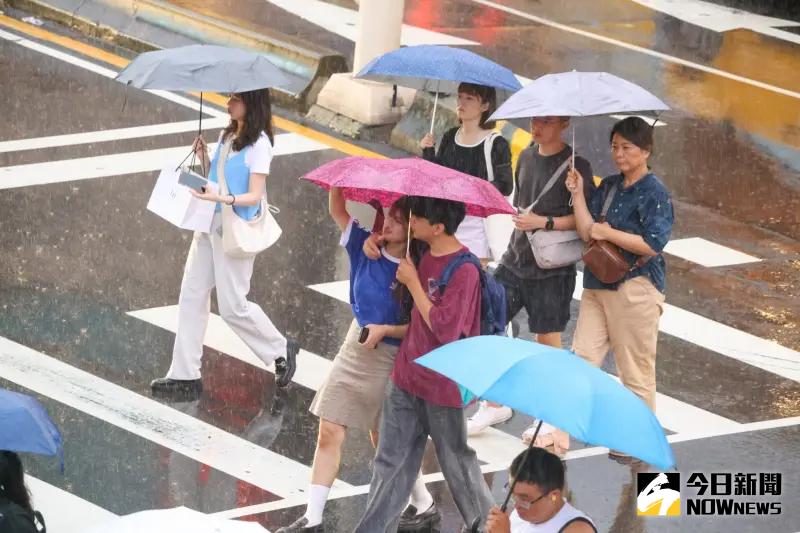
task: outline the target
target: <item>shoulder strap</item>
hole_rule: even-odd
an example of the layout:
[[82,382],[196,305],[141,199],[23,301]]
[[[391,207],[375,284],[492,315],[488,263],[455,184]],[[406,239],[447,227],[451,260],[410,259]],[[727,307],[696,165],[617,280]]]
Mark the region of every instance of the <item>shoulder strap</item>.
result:
[[604,222],[608,211],[617,191],[617,183],[611,185],[606,195],[604,203],[601,212],[599,221]]
[[539,201],[554,185],[562,173],[567,167],[570,161],[569,156],[555,171],[539,194],[528,208],[526,208],[526,212],[530,212],[530,211]]
[[452,259],[445,268],[440,279],[437,284],[441,293],[443,293],[446,286],[449,282],[452,276],[459,267],[465,263],[470,263],[474,265],[478,268],[479,276],[482,271],[482,268],[480,264],[480,260],[470,252],[464,252]]
[[588,519],[579,515],[578,517],[573,518],[566,523],[559,529],[558,533],[563,533],[570,524],[577,522],[583,522],[588,524],[594,529],[595,533],[597,530],[593,523]]
[[494,182],[494,173],[491,155],[492,150],[495,138],[499,135],[497,132],[492,131],[485,139],[483,143],[484,145],[484,152],[485,162],[487,170],[487,178],[489,182]]
[[220,193],[224,196],[228,194],[228,190],[225,179],[224,167],[233,144],[233,136],[231,135],[229,139],[220,141],[223,143],[219,151],[219,156],[217,162],[217,177],[220,188]]

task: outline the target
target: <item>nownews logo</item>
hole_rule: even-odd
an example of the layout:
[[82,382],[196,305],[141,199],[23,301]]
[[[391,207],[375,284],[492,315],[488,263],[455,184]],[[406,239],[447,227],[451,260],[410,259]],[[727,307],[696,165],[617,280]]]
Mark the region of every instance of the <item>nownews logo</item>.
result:
[[[709,473],[692,472],[686,483],[686,515],[742,516],[747,515],[780,515],[782,510],[780,501],[770,501],[781,495],[781,473]],[[681,490],[679,473],[637,473],[637,514],[641,516],[681,516]],[[697,497],[687,495],[691,488]]]
[[637,503],[637,514],[641,516],[680,516],[681,509],[680,478],[680,473],[637,473],[637,488],[638,492]]

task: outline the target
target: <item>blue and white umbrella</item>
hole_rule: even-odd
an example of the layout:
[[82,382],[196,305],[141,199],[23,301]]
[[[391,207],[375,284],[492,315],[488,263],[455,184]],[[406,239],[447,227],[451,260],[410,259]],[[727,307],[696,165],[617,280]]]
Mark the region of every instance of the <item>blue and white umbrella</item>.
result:
[[379,56],[367,64],[355,77],[392,84],[436,93],[433,116],[431,126],[432,132],[439,92],[455,93],[460,83],[472,83],[510,92],[517,91],[523,87],[510,69],[472,52],[467,50],[445,46],[433,45],[417,45],[398,49]]

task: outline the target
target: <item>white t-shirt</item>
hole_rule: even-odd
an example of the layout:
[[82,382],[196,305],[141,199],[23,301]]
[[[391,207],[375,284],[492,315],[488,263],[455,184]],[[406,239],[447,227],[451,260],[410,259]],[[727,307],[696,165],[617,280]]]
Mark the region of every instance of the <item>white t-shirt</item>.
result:
[[[257,141],[252,145],[245,148],[245,163],[251,173],[265,174],[269,174],[271,162],[273,155],[273,151],[272,146],[266,133],[262,131]],[[234,156],[238,153],[231,149],[228,155],[228,159]],[[218,142],[222,143],[222,136],[224,132],[221,132],[219,137]]]

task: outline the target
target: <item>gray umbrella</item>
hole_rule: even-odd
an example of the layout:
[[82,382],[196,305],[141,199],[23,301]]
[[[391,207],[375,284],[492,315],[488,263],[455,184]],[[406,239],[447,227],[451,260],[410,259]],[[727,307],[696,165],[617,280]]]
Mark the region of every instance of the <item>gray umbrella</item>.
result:
[[[268,58],[261,54],[241,49],[222,46],[198,44],[143,53],[138,56],[114,78],[123,83],[142,89],[184,91],[200,91],[200,114],[198,136],[202,130],[202,118],[203,92],[219,92],[223,93],[242,92],[279,86],[288,84],[289,80]],[[179,168],[191,155],[194,165],[194,150],[179,164]]]
[[141,89],[154,89],[184,91],[217,92],[229,93],[247,91],[285,85],[289,82],[285,75],[264,55],[254,52],[222,46],[200,44],[143,53],[138,56],[117,76],[116,80]]

